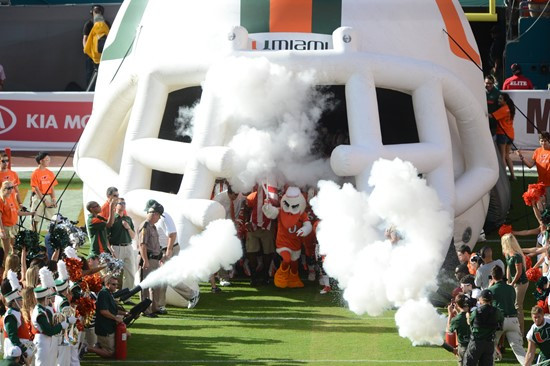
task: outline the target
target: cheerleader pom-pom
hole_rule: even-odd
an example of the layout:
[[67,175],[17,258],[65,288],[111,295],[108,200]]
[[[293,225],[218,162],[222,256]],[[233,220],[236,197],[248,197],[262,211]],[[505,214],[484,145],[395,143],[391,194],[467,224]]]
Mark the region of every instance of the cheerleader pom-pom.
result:
[[532,261],[530,257],[529,256],[525,256],[526,269],[530,269],[532,266]]
[[532,282],[537,282],[542,276],[542,272],[540,268],[531,268],[526,271],[526,275],[529,281]]
[[81,280],[82,276],[82,271],[83,265],[82,261],[78,258],[70,258],[68,257],[64,260],[66,265],[67,271],[69,275],[69,279],[73,282],[77,282]]
[[546,191],[544,184],[545,183],[538,183],[536,184],[530,184],[528,187],[527,191],[522,196],[526,205],[531,206],[538,201],[541,197],[545,195]]
[[503,224],[499,229],[499,233],[498,231],[500,237],[504,236],[506,234],[511,234],[513,230],[512,227],[512,225]]
[[85,281],[89,290],[95,293],[98,293],[102,288],[102,281],[100,275],[96,273],[97,274],[85,276],[83,279],[84,283]]

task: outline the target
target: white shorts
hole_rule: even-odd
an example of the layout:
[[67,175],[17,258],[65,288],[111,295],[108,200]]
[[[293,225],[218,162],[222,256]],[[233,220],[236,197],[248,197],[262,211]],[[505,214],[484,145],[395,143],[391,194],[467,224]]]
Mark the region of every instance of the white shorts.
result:
[[281,247],[283,248],[277,248],[276,251],[279,255],[280,254],[285,251],[289,252],[291,255],[291,260],[294,261],[295,261],[299,259],[301,254],[301,250],[296,251],[285,247]]

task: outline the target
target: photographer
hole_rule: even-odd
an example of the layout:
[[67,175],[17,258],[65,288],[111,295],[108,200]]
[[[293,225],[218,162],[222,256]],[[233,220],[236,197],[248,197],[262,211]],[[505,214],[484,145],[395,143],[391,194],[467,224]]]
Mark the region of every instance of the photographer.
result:
[[466,275],[461,279],[460,283],[463,294],[468,298],[467,302],[470,310],[471,310],[477,306],[477,299],[481,291],[480,289],[475,287],[474,278],[472,275]]
[[470,328],[467,322],[467,315],[469,312],[468,297],[462,293],[456,296],[448,307],[448,313],[447,332],[456,333],[456,338],[458,342],[457,354],[458,362],[458,366],[462,365],[464,355],[470,339]]

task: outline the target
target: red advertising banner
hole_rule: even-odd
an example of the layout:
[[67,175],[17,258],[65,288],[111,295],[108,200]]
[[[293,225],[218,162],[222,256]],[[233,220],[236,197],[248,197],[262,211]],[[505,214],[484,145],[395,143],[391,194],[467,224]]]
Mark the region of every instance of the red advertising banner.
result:
[[0,93],[0,141],[4,147],[9,147],[15,150],[70,150],[78,140],[92,113],[93,93],[77,92],[56,93]]

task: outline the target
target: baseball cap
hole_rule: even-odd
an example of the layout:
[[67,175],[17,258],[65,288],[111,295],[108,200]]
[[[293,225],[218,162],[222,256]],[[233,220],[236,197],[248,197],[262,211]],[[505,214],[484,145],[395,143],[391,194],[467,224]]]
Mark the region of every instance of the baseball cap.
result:
[[481,292],[479,298],[482,298],[488,301],[492,301],[493,299],[493,294],[491,290],[486,289],[482,291]]
[[164,211],[164,208],[160,203],[156,202],[150,206],[147,210],[147,213],[155,212],[158,213],[162,216],[165,216],[163,215]]
[[146,204],[144,211],[148,211],[150,207],[151,207],[155,204],[160,204],[156,201],[157,200],[151,199],[147,201]]

